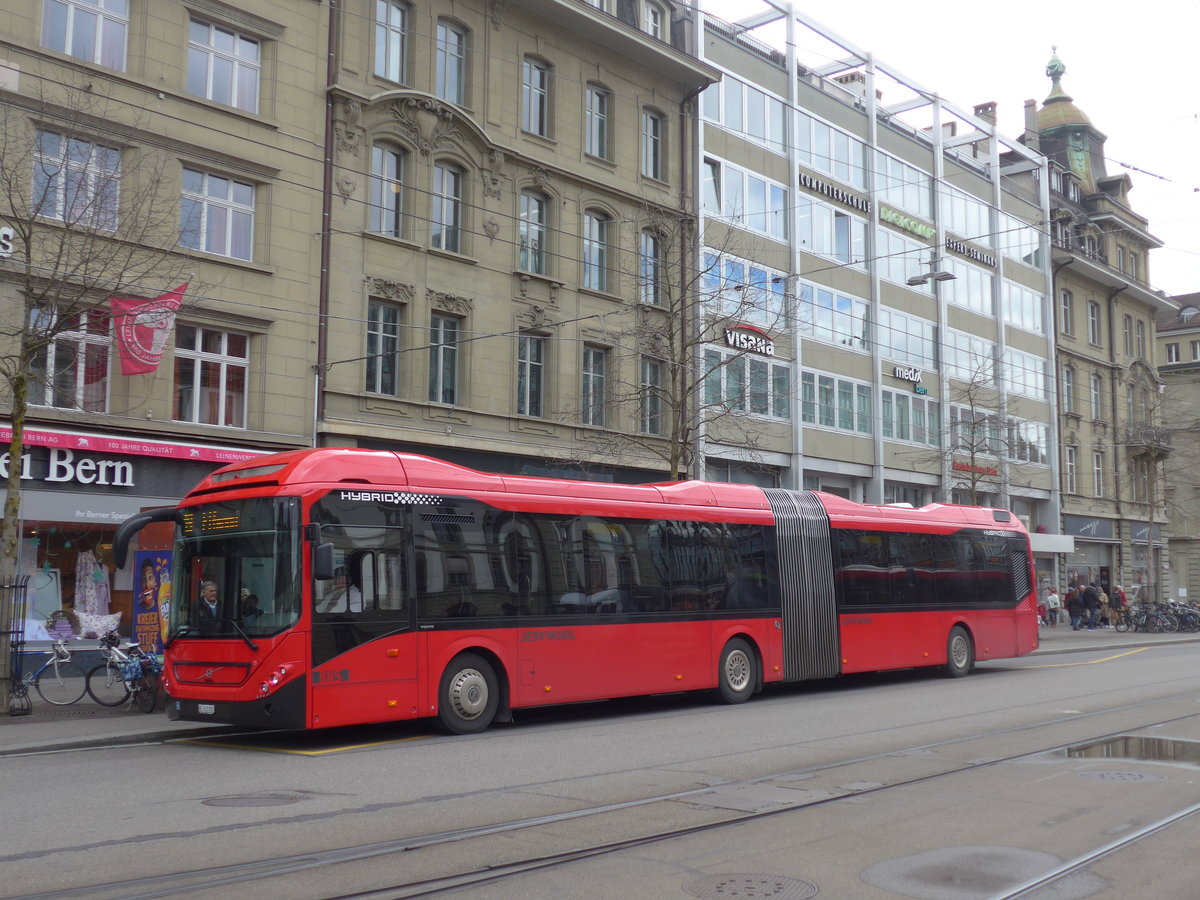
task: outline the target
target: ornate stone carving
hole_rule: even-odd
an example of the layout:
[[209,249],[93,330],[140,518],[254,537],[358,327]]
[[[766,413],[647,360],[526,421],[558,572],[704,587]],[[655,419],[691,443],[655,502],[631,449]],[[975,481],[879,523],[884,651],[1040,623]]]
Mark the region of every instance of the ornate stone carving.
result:
[[490,7],[490,13],[493,29],[497,31],[501,29],[503,22],[503,17],[507,4],[507,0],[491,0]]
[[549,184],[551,176],[549,170],[540,166],[532,166],[530,170],[532,179],[536,186],[543,188]]
[[501,226],[494,218],[490,218],[483,223],[483,229],[490,242],[493,242],[500,232]]
[[337,180],[336,185],[337,189],[343,200],[343,204],[347,203],[356,190],[356,182],[354,178],[348,174],[340,176]]
[[405,135],[424,157],[448,144],[452,139],[461,138],[461,130],[457,122],[458,114],[453,107],[441,101],[426,97],[408,97],[394,101],[390,107],[390,113],[397,123],[401,132]]
[[467,297],[448,293],[427,288],[427,299],[431,307],[464,316],[474,310],[474,299]]
[[493,149],[487,153],[487,164],[481,171],[484,194],[498,200],[502,197],[501,186],[505,173],[506,157],[502,151]]
[[335,128],[335,132],[338,150],[357,156],[363,132],[361,126],[362,106],[359,101],[349,98],[344,98],[339,104],[342,120]]
[[415,298],[415,289],[413,285],[366,275],[363,280],[370,295],[401,302],[412,302]]

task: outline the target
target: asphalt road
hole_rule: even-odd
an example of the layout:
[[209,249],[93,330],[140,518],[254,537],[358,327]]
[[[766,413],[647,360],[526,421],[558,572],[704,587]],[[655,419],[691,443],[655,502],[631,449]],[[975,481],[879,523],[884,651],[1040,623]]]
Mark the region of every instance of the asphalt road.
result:
[[693,695],[595,704],[522,715],[517,724],[470,737],[435,737],[421,724],[283,736],[213,737],[163,743],[9,756],[0,767],[6,808],[19,814],[0,851],[0,896],[152,897],[210,897],[303,898],[444,896],[482,898],[803,898],[983,898],[1016,896],[1020,886],[1059,876],[1027,897],[1197,897],[1188,862],[1199,834],[1189,811],[1200,802],[1200,718],[1196,643],[1047,654],[982,665],[973,676],[955,681],[909,672],[773,689],[743,707],[721,707]]

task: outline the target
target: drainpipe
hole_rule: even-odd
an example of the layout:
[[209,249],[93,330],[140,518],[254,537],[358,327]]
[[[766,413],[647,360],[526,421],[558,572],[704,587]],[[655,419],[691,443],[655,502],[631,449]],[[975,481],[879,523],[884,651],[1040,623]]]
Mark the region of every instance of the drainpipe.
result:
[[325,388],[328,369],[328,332],[330,281],[332,189],[333,184],[334,102],[332,92],[337,80],[337,50],[339,30],[340,0],[330,0],[328,35],[326,99],[323,156],[322,199],[320,245],[320,267],[318,297],[317,357],[315,366],[312,446],[319,444],[318,429],[325,413]]

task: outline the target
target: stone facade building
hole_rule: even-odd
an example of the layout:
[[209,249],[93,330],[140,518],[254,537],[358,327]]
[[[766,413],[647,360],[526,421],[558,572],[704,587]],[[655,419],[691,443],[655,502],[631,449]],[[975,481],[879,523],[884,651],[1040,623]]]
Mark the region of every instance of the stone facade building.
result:
[[1157,324],[1157,348],[1160,377],[1165,389],[1162,395],[1163,426],[1171,451],[1165,462],[1163,490],[1169,527],[1169,564],[1163,571],[1163,595],[1195,603],[1200,596],[1200,482],[1196,475],[1200,459],[1200,293],[1174,297],[1178,310],[1160,312]]
[[1095,582],[1109,592],[1118,585],[1128,593],[1157,593],[1166,545],[1161,466],[1170,449],[1162,427],[1164,414],[1155,339],[1156,318],[1176,309],[1176,304],[1149,285],[1149,251],[1162,245],[1149,231],[1147,221],[1130,207],[1131,179],[1125,174],[1108,174],[1104,153],[1105,137],[1064,91],[1061,81],[1066,67],[1054,56],[1047,69],[1053,88],[1036,115],[1037,146],[1050,158],[1051,227],[1057,365],[1059,392],[1064,533],[1074,536],[1074,552],[1067,558],[1066,583]]

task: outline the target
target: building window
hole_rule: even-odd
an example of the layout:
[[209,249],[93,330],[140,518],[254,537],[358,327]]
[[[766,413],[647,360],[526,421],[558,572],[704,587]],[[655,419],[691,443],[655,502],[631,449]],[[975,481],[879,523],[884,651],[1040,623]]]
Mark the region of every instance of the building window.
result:
[[109,365],[109,316],[96,310],[73,316],[68,322],[59,322],[55,313],[35,309],[31,315],[31,328],[34,334],[47,334],[57,331],[52,341],[37,350],[30,371],[28,398],[31,405],[53,407],[99,413],[106,413]]
[[1064,454],[1063,488],[1065,492],[1073,494],[1077,492],[1077,448],[1071,447],[1066,447]]
[[120,153],[117,149],[47,131],[38,130],[32,176],[33,211],[36,215],[60,220],[70,225],[112,231],[117,228],[119,207]]
[[706,159],[704,163],[704,179],[702,200],[705,210],[721,216],[732,224],[781,240],[787,240],[789,211],[786,188],[728,164]]
[[1146,329],[1145,322],[1141,320],[1137,320],[1135,324],[1135,344],[1136,354],[1139,359],[1146,359]]
[[581,394],[582,406],[582,424],[596,426],[605,426],[607,350],[596,347],[585,347],[583,353],[582,388]]
[[194,95],[252,113],[258,112],[261,59],[261,46],[259,41],[221,27],[193,19],[189,26],[187,90]]
[[373,394],[396,395],[398,391],[401,308],[394,305],[370,300],[368,307],[366,377],[365,390]]
[[549,136],[550,67],[546,63],[527,56],[523,63],[522,88],[522,128],[527,132],[542,136]]
[[1090,398],[1091,416],[1094,421],[1102,420],[1103,416],[1103,377],[1097,374],[1093,374],[1090,379]]
[[646,33],[655,38],[662,40],[666,39],[664,27],[666,19],[663,9],[654,3],[644,0],[642,20],[642,30]]
[[1168,343],[1166,346],[1166,361],[1169,363],[1177,363],[1181,361],[1180,346],[1178,343]]
[[1193,361],[1200,361],[1200,341],[1190,341],[1191,359]]
[[639,423],[640,433],[661,436],[663,429],[662,362],[643,357],[640,366],[640,386]]
[[747,411],[755,415],[790,422],[791,416],[789,383],[791,370],[788,365],[771,359],[740,353],[730,353],[715,349],[706,349],[704,356],[704,407],[741,412]]
[[1095,346],[1101,346],[1100,308],[1098,304],[1094,302],[1089,302],[1087,306],[1088,330],[1088,337],[1089,343]]
[[403,218],[404,196],[403,183],[406,154],[402,151],[383,144],[375,144],[372,149],[371,204],[371,215],[370,230],[374,233],[403,237]]
[[639,260],[639,295],[641,302],[656,305],[661,304],[662,270],[661,239],[652,230],[643,230],[640,237]]
[[431,319],[429,391],[429,400],[436,403],[455,404],[458,398],[457,390],[458,370],[458,350],[460,323],[458,319],[434,314]]
[[665,133],[665,119],[660,113],[650,110],[643,110],[641,120],[641,173],[645,176],[662,181],[664,176],[663,149]]
[[611,219],[604,213],[594,210],[588,210],[584,216],[583,243],[583,270],[582,287],[597,291],[607,291],[609,278],[608,268],[609,242]]
[[1075,395],[1075,371],[1072,367],[1068,366],[1063,369],[1062,388],[1062,401],[1064,414],[1075,414],[1077,411],[1077,407]]
[[464,30],[452,24],[439,20],[437,27],[435,90],[437,96],[457,105],[464,105],[466,98],[466,34]]
[[519,268],[524,271],[540,274],[547,274],[546,255],[547,217],[548,202],[542,195],[529,192],[522,192],[520,200]]
[[585,153],[603,159],[608,159],[610,155],[609,125],[610,121],[612,94],[607,90],[599,86],[589,84],[586,89],[585,106]]
[[191,169],[184,167],[181,206],[180,245],[213,254],[245,260],[252,260],[253,246],[255,189],[253,185],[226,177]]
[[178,421],[241,428],[245,428],[249,337],[243,334],[178,324],[176,331],[174,386],[175,402],[174,419]]
[[546,341],[541,337],[526,335],[519,335],[518,343],[518,414],[539,417],[543,415],[544,358]]
[[463,174],[461,169],[450,164],[441,163],[434,165],[431,224],[431,247],[453,252],[461,252],[462,226],[462,204]]
[[129,17],[128,0],[45,0],[43,12],[42,47],[120,71],[125,71],[126,45]]
[[1060,293],[1060,326],[1062,334],[1069,336],[1074,335],[1074,305],[1072,292],[1068,290],[1062,290]]
[[405,82],[407,73],[407,53],[408,9],[406,5],[388,0],[375,0],[375,64],[374,71],[376,75],[397,82]]
[[[787,275],[732,256],[720,256],[714,251],[705,250],[702,258],[701,283],[701,299],[711,310],[713,314],[741,322],[761,325],[769,329],[779,329],[786,309],[786,295]],[[802,326],[811,324],[811,320],[805,320]]]
[[1093,454],[1093,475],[1094,497],[1102,499],[1105,495],[1105,454],[1101,451],[1095,451]]

